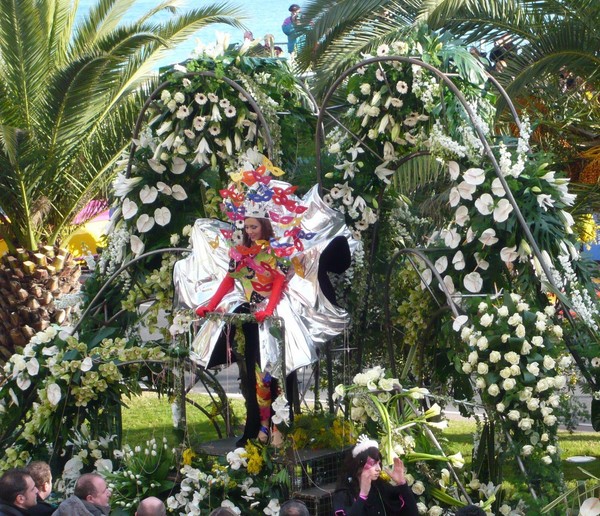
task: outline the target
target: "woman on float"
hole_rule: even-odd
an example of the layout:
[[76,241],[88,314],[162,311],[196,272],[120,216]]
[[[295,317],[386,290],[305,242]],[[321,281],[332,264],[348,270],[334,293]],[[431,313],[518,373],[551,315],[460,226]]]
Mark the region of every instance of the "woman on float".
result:
[[379,451],[377,442],[362,434],[346,460],[342,469],[338,486],[333,495],[333,510],[335,516],[375,516],[379,515],[396,516],[415,516],[419,514],[414,496],[406,481],[404,465],[398,457],[394,459],[393,470],[388,473],[395,486],[381,478],[382,468],[382,457]]

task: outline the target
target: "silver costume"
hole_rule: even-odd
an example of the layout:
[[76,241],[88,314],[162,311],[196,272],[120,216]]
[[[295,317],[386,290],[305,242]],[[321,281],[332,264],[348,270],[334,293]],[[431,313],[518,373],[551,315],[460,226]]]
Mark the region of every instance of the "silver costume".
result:
[[[294,255],[302,264],[304,271],[303,277],[290,268],[282,296],[273,314],[284,320],[286,374],[317,361],[316,352],[325,342],[342,333],[349,320],[347,312],[331,303],[320,290],[317,274],[320,254],[336,236],[345,236],[352,254],[360,243],[354,239],[346,225],[342,214],[326,205],[320,197],[316,185],[299,202],[307,208],[302,219],[302,230],[316,233],[312,239],[304,241],[304,250]],[[212,219],[198,219],[194,225],[191,238],[193,253],[188,257],[175,263],[174,280],[176,296],[176,306],[194,309],[207,303],[215,292],[228,271],[229,259],[227,242],[221,233],[221,229],[231,229],[231,224]],[[225,322],[208,320],[201,327],[191,345],[191,358],[203,367],[207,366],[223,331]],[[270,332],[272,322],[268,319],[259,325],[260,368],[276,377],[281,377],[281,354],[278,341]],[[230,312],[247,301],[240,282],[236,280],[234,289],[225,296],[218,305],[217,311]],[[265,309],[268,298],[253,308],[257,310]],[[276,223],[272,222],[276,235],[280,229]]]

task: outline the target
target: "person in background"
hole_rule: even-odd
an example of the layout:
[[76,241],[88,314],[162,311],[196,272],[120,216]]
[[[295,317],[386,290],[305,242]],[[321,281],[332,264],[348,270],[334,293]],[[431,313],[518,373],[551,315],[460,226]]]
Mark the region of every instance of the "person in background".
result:
[[0,516],[15,516],[30,515],[29,510],[37,504],[37,490],[34,480],[26,470],[22,469],[12,469],[5,472],[0,479]]
[[305,503],[301,500],[291,499],[282,504],[280,508],[279,516],[311,516],[309,511]]
[[480,506],[474,505],[468,505],[458,509],[455,514],[455,516],[486,516],[487,513]]
[[297,38],[296,28],[300,23],[300,15],[301,9],[298,4],[292,4],[289,8],[290,16],[285,19],[282,25],[282,30],[288,38],[288,42],[287,49],[290,54],[294,52]]
[[62,502],[54,513],[55,516],[105,516],[109,514],[110,510],[109,502],[111,493],[106,482],[102,476],[96,473],[88,473],[83,475],[77,480],[73,495]]
[[144,499],[140,502],[134,516],[166,516],[166,509],[165,505],[162,500],[156,497],[149,497]]
[[380,478],[382,467],[381,463],[382,457],[379,451],[377,442],[362,435],[346,460],[341,472],[339,484],[333,495],[333,510],[335,516],[375,516],[382,515],[415,516],[419,514],[414,496],[406,481],[404,465],[398,457],[394,459],[393,471],[388,473],[395,486]]
[[52,476],[50,467],[46,462],[40,461],[34,461],[27,466],[27,471],[33,479],[38,490],[37,499],[37,504],[29,510],[29,513],[34,516],[47,516],[51,514],[56,510],[56,506],[45,501],[50,495],[52,491]]

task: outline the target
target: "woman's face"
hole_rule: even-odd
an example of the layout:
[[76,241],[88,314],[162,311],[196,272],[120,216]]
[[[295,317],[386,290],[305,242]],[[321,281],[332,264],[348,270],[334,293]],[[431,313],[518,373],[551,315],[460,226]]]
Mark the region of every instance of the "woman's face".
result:
[[245,231],[251,241],[254,242],[263,238],[262,231],[262,227],[259,221],[255,218],[245,218],[244,225]]
[[376,480],[380,476],[381,472],[381,462],[376,460],[371,457],[368,457],[366,462],[362,470],[367,472],[372,480]]

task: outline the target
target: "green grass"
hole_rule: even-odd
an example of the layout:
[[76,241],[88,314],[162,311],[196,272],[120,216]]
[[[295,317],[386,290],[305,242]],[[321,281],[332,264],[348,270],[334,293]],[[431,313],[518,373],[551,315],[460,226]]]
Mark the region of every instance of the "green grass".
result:
[[[128,402],[128,408],[123,410],[123,440],[132,446],[143,445],[145,441],[153,437],[161,440],[166,437],[171,447],[180,446],[182,437],[173,429],[170,402],[166,397],[159,397],[153,393],[144,393],[143,395]],[[600,478],[600,460],[581,465],[565,462],[566,457],[577,455],[588,455],[600,458],[600,448],[598,444],[598,434],[593,432],[576,432],[571,434],[561,430],[559,441],[564,474],[567,481],[589,478],[581,469],[583,469]],[[471,458],[475,423],[467,420],[450,420],[448,429],[443,434],[447,441],[447,446],[454,452],[460,451],[465,458],[468,468]],[[218,438],[215,428],[201,411],[188,405],[187,414],[187,432],[188,442],[193,446],[202,442]],[[504,466],[505,481],[518,485],[524,481],[515,462]],[[243,420],[243,400],[236,399],[232,401],[233,410],[239,421]],[[206,409],[209,403],[208,396],[193,393],[190,397]]]

